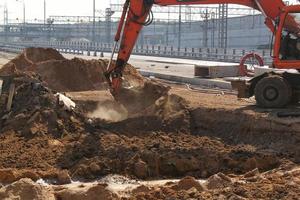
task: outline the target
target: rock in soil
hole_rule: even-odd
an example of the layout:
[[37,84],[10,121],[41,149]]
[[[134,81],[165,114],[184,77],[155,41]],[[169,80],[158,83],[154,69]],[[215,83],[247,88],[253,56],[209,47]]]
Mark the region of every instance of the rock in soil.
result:
[[204,190],[204,188],[195,178],[191,177],[186,177],[182,179],[178,182],[178,183],[171,187],[173,189],[177,191],[183,190],[187,190],[186,191],[191,189],[194,188],[198,191],[200,192]]
[[62,171],[58,173],[58,178],[57,176],[58,181],[57,183],[61,185],[66,184],[67,184],[71,183],[71,179],[70,175],[69,175],[67,170],[63,170],[65,171]]

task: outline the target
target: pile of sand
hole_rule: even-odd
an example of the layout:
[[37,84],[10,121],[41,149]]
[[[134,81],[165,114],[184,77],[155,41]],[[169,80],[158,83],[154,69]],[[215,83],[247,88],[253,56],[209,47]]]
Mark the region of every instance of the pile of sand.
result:
[[51,60],[65,60],[65,58],[57,51],[53,49],[49,48],[45,49],[46,48],[27,48],[19,55],[13,59],[3,67],[3,69],[10,68],[13,64],[16,69],[21,71],[30,70],[31,66],[35,64]]
[[[99,59],[100,60],[87,60],[76,58],[69,60],[65,60],[49,61],[37,64],[35,71],[40,75],[42,80],[47,83],[49,87],[55,90],[62,92],[78,91],[101,90],[109,89],[104,75],[108,61]],[[124,73],[124,77],[127,82],[132,86],[137,86],[143,84],[143,79],[132,66],[128,65],[125,69]]]
[[[35,48],[27,48],[19,55],[1,68],[0,75],[7,75],[18,74],[24,72],[36,72],[41,78],[41,80],[45,82],[49,88],[61,92],[78,91],[97,90],[108,89],[103,73],[106,69],[108,62],[107,60],[86,60],[75,58],[70,60],[65,58],[57,51],[53,49]],[[124,72],[125,81],[132,86],[139,86],[143,84],[143,77],[137,72],[133,66],[127,65]]]

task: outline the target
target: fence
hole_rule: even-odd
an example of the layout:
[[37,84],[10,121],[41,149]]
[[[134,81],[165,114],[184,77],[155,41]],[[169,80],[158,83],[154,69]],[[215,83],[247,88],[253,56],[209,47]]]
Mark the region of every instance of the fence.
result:
[[[204,48],[178,48],[167,46],[162,46],[136,45],[133,51],[133,54],[138,55],[156,56],[163,57],[181,58],[199,60],[217,61],[228,62],[239,62],[244,55],[248,53],[253,52],[253,50],[235,49]],[[99,43],[83,42],[49,42],[45,41],[33,42],[29,42],[0,42],[0,50],[4,51],[17,52],[21,51],[25,48],[30,47],[36,47],[53,48],[63,53],[82,54],[86,53],[88,56],[92,55],[96,56],[100,53],[107,52],[111,52],[112,44]],[[264,60],[266,64],[271,63],[270,51],[264,50],[255,50],[255,52],[259,54]]]

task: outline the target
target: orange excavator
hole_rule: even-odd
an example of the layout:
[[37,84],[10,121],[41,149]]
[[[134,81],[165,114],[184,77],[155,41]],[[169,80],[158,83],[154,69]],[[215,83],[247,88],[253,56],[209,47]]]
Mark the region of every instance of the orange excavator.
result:
[[[241,98],[248,98],[254,95],[258,104],[263,107],[282,107],[287,105],[293,100],[298,99],[298,94],[300,90],[300,74],[296,71],[300,69],[300,5],[287,6],[282,0],[126,0],[120,20],[115,38],[115,43],[109,64],[105,75],[110,86],[112,95],[117,96],[122,84],[122,72],[131,54],[142,27],[151,23],[151,9],[154,4],[162,6],[177,5],[214,4],[236,4],[251,7],[261,12],[265,18],[265,24],[273,34],[272,49],[272,54],[273,62],[268,72],[265,72],[249,80],[240,80],[234,83],[233,87],[237,88],[239,93],[238,96]],[[119,44],[118,56],[115,65],[112,64],[113,56]],[[288,69],[296,69],[295,72],[288,72]]]

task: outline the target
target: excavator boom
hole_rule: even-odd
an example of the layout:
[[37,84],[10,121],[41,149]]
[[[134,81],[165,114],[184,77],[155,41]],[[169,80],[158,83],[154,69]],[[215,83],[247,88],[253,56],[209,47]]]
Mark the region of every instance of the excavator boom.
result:
[[[122,72],[130,56],[140,32],[143,26],[147,25],[151,22],[148,17],[151,13],[151,9],[154,4],[162,6],[177,5],[185,5],[208,4],[236,4],[250,7],[260,11],[265,16],[265,23],[271,32],[275,33],[275,23],[276,19],[281,13],[285,6],[282,0],[126,0],[116,36],[114,48],[111,59],[112,60],[114,52],[120,39],[121,39],[117,60],[114,66],[111,61],[110,62],[105,75],[111,88],[112,95],[117,95],[119,89],[122,83]],[[299,31],[299,26],[291,16],[289,22],[286,26],[287,29]]]

